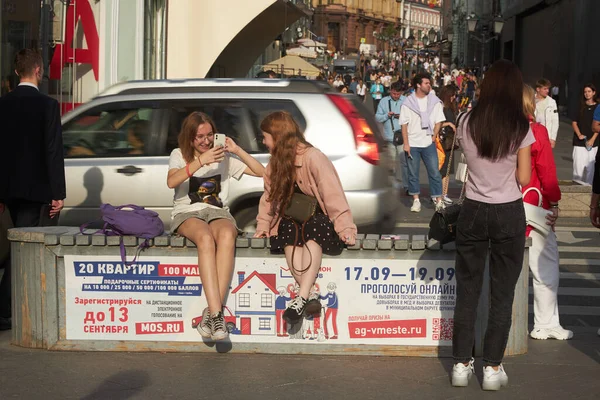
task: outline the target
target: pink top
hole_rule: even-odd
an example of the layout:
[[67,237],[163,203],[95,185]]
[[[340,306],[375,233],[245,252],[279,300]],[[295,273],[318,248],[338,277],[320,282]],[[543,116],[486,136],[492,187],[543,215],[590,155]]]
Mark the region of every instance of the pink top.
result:
[[[319,150],[313,147],[309,147],[303,151],[298,152],[296,158],[297,173],[296,182],[303,193],[315,197],[324,213],[332,220],[336,232],[340,235],[356,235],[357,229],[353,221],[352,214],[336,170],[331,161]],[[271,181],[271,169],[270,163],[266,169],[264,177],[264,187],[265,191],[260,200],[259,211],[257,218],[257,232],[268,232],[268,236],[276,236],[279,223],[279,219],[273,224],[273,216],[269,215],[271,208],[271,204],[267,199],[270,193]]]
[[[517,152],[497,161],[481,158],[478,154],[477,148],[475,144],[472,140],[468,132],[468,125],[469,115],[466,115],[461,121],[457,131],[457,138],[459,142],[467,161],[468,171],[468,181],[466,185],[466,198],[476,201],[491,204],[499,204],[512,202],[521,198],[522,194],[516,177],[517,159]],[[519,147],[520,149],[532,145],[535,141],[531,127]]]

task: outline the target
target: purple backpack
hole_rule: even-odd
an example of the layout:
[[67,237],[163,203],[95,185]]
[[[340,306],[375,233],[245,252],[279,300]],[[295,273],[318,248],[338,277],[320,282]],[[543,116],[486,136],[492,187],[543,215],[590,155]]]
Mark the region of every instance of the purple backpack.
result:
[[[94,233],[102,233],[108,236],[120,236],[121,257],[124,264],[129,264],[135,263],[140,251],[150,246],[148,240],[160,235],[164,234],[164,224],[155,211],[147,210],[143,207],[131,204],[116,207],[109,204],[102,204],[100,208],[101,213],[104,224],[102,228]],[[126,262],[126,255],[123,240],[123,236],[132,236],[147,239],[138,246],[138,250],[134,260],[130,263]],[[80,227],[81,233],[85,234],[84,229],[90,224],[85,224]]]

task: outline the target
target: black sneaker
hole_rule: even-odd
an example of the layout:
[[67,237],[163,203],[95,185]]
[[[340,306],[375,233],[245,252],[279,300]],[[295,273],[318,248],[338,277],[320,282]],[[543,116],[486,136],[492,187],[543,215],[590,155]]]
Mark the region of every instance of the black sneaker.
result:
[[305,306],[305,313],[306,315],[310,315],[319,314],[321,311],[321,304],[319,300],[320,297],[318,293],[317,293],[312,292],[309,296],[308,300]]
[[284,312],[283,317],[288,323],[293,324],[301,320],[303,314],[307,303],[307,300],[300,296],[298,296],[292,300],[290,304]]
[[226,339],[228,336],[228,331],[227,331],[224,319],[222,312],[220,312],[210,317],[211,321],[210,325],[211,331],[211,339],[215,341]]

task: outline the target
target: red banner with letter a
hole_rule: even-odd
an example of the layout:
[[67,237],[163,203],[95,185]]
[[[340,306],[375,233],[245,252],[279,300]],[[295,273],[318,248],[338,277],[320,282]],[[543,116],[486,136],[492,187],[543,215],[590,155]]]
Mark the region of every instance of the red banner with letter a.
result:
[[[99,38],[92,8],[88,0],[71,0],[67,9],[65,21],[65,37],[64,44],[57,44],[55,50],[50,66],[50,79],[61,79],[62,75],[62,70],[67,63],[91,64],[96,82],[99,78]],[[85,40],[87,44],[87,49],[73,48],[76,24],[81,23]]]

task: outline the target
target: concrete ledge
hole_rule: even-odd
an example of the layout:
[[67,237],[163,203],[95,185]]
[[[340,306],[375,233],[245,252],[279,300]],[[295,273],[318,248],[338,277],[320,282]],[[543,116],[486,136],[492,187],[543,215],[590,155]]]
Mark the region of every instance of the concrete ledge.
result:
[[583,185],[570,181],[559,181],[562,197],[560,203],[560,216],[567,218],[581,218],[589,216],[589,208],[592,191],[592,187],[587,185]]
[[[283,326],[281,298],[284,306],[297,294],[292,275],[282,255],[271,255],[266,239],[251,238],[252,233],[240,235],[236,258],[230,293],[224,312],[231,342],[216,343],[213,347],[199,345],[201,338],[196,329],[205,305],[195,246],[183,237],[165,234],[155,238],[151,246],[138,254],[136,247],[143,239],[125,236],[127,258],[139,256],[135,264],[123,263],[118,245],[122,238],[116,236],[82,235],[76,229],[37,228],[11,230],[12,242],[12,266],[15,303],[27,305],[15,309],[13,317],[13,344],[28,348],[59,350],[212,352],[221,351],[299,354],[353,354],[399,356],[450,356],[451,338],[449,333],[456,292],[453,253],[449,252],[451,246],[432,242],[424,235],[360,235],[356,245],[343,251],[338,257],[324,256],[319,275],[322,311],[295,324]],[[526,249],[522,272],[515,291],[512,328],[507,346],[506,355],[524,354],[527,350],[528,285],[528,254]],[[475,333],[475,355],[481,355],[489,305],[489,281],[484,280]],[[393,330],[400,326],[407,331],[400,335]]]

